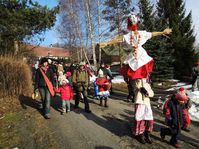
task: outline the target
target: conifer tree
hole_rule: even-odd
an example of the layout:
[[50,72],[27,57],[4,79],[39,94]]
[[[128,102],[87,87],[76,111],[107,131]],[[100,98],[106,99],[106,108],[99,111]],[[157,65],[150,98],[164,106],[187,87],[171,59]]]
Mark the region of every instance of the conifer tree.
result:
[[[167,39],[164,38],[166,37],[155,37],[148,41],[147,42],[144,46],[147,51],[148,54],[154,58],[154,68],[151,76],[153,81],[157,81],[162,80],[173,78],[173,68],[171,64],[171,53],[168,49]],[[139,12],[140,22],[139,27],[141,29],[153,32],[154,31],[158,31],[163,30],[165,25],[164,25],[158,21],[157,22],[157,17],[154,10],[154,6],[151,4],[149,0],[140,0],[139,4],[140,14]]]
[[171,0],[173,1],[167,0],[159,0],[157,10],[158,10],[159,18],[160,18],[159,22],[163,22],[168,24],[173,30],[171,37],[171,41],[172,45],[171,49],[173,49],[173,54],[175,78],[179,79],[183,79],[185,77],[190,76],[192,68],[196,60],[196,56],[194,53],[194,48],[195,36],[193,35],[192,20],[192,15],[190,11],[187,16],[185,13],[185,4],[183,0]]
[[19,41],[23,41],[25,38],[29,37],[29,38],[33,36],[34,35],[39,34],[53,26],[56,20],[56,15],[58,12],[58,7],[53,7],[55,8],[50,9],[45,6],[41,6],[36,2],[31,1],[33,0],[13,0],[5,1],[1,0],[0,3],[0,53],[13,53],[15,49],[14,48],[14,43]]

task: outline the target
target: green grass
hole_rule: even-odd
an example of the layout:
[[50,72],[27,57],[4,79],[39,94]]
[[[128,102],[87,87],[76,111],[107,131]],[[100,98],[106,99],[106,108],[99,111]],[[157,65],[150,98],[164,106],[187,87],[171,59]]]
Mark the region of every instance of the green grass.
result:
[[8,123],[13,123],[19,120],[21,116],[21,113],[10,113],[6,114],[4,118],[2,120],[3,122]]

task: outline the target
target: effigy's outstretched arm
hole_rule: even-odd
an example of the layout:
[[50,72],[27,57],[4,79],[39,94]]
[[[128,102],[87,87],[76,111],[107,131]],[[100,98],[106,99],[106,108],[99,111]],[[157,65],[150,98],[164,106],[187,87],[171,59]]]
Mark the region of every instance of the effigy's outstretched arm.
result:
[[168,28],[167,28],[161,32],[152,32],[152,37],[164,35],[168,35],[172,33],[172,29]]
[[116,44],[124,42],[123,41],[123,36],[119,36],[107,42],[103,42],[99,44],[100,46],[100,48],[102,48],[106,46]]

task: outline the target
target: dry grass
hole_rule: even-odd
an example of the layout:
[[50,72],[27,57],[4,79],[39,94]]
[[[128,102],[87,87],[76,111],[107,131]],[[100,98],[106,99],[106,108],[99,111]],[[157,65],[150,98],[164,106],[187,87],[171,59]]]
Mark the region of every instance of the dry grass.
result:
[[32,91],[32,76],[31,71],[28,65],[24,62],[22,58],[15,58],[11,56],[0,56],[0,98],[7,97],[16,97],[22,94],[25,95],[29,95]]
[[127,83],[112,83],[113,90],[116,90],[124,92],[128,92]]

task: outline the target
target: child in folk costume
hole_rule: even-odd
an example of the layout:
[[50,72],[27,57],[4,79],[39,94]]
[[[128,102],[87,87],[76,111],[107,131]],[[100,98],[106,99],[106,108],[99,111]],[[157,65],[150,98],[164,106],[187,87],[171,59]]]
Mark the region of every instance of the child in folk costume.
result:
[[110,84],[108,80],[106,78],[105,76],[104,78],[103,71],[100,69],[98,73],[98,78],[96,79],[96,83],[98,86],[98,90],[99,90],[98,94],[100,101],[100,106],[102,106],[103,99],[104,101],[104,106],[107,107],[108,107],[107,101],[108,99],[108,97],[110,94],[108,90],[110,89]]
[[185,105],[186,99],[187,101],[187,96],[183,87],[181,87],[176,94],[175,94],[170,98],[172,99],[167,100],[163,106],[163,112],[165,115],[165,122],[168,127],[169,125],[169,128],[161,128],[161,130],[160,135],[163,141],[166,135],[171,135],[170,144],[177,148],[180,148],[180,146],[178,142],[178,137],[180,133],[181,127],[185,126],[184,125],[184,117],[186,116],[183,111],[186,109]]
[[[149,84],[146,81],[148,77],[150,72],[152,72],[153,64],[153,58],[149,56],[145,50],[142,46],[144,44],[151,38],[155,36],[165,35],[169,34],[173,31],[172,30],[168,28],[166,29],[162,32],[155,32],[139,31],[138,28],[138,18],[134,15],[130,15],[128,18],[128,23],[127,27],[129,31],[129,33],[125,35],[119,37],[109,42],[100,44],[101,47],[107,45],[125,41],[126,43],[132,47],[132,51],[131,53],[127,55],[126,59],[124,60],[124,64],[127,64],[128,68],[126,71],[128,77],[133,80],[134,87],[133,88],[135,92],[135,124],[133,129],[133,133],[138,139],[141,143],[146,143],[146,140],[148,143],[152,143],[152,142],[149,136],[149,135],[152,130],[153,126],[153,118],[149,97],[153,95],[149,93],[152,92],[152,91]],[[147,86],[147,88],[144,87]]]
[[71,87],[68,80],[67,79],[63,79],[61,82],[61,86],[59,88],[55,89],[55,91],[60,93],[61,94],[62,104],[62,113],[63,115],[66,111],[66,104],[67,106],[67,112],[70,112],[70,100],[74,99],[73,98],[73,94],[74,95]]

